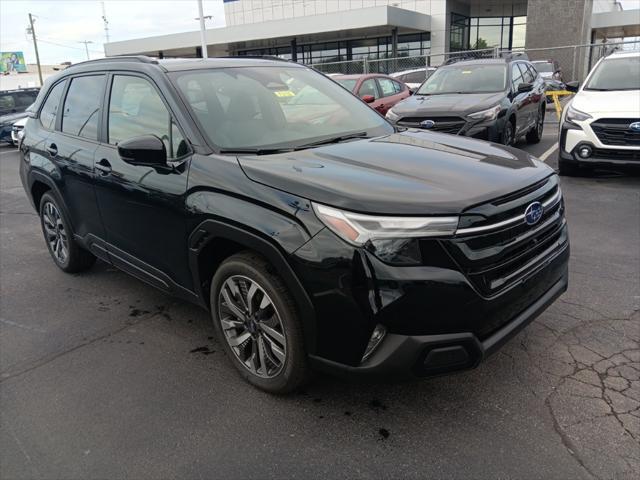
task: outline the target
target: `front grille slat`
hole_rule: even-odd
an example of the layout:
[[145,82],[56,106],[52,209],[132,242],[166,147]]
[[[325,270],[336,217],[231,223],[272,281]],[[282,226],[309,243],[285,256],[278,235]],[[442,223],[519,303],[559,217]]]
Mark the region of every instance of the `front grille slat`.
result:
[[633,131],[628,127],[631,123],[639,121],[639,119],[630,119],[626,118],[620,119],[599,119],[590,124],[591,128],[601,142],[606,145],[621,146],[640,146],[640,132]]
[[[496,294],[536,271],[545,260],[563,247],[567,240],[564,213],[564,205],[556,177],[552,177],[535,185],[537,189],[523,189],[519,198],[513,194],[470,209],[462,216],[471,219],[466,228],[458,231],[463,233],[450,240],[442,242],[470,281],[484,294],[488,296]],[[543,216],[537,224],[532,226],[526,224],[522,216],[528,205],[536,200],[546,205]],[[520,219],[502,226],[505,217]],[[480,225],[484,230],[479,231],[473,230]],[[492,228],[498,224],[500,228]]]
[[423,116],[415,116],[413,117],[403,117],[398,120],[396,124],[403,126],[413,128],[422,128],[420,124],[423,121],[428,120],[432,120],[436,123],[433,127],[426,130],[444,133],[457,134],[464,126],[466,122],[462,117],[445,117]]

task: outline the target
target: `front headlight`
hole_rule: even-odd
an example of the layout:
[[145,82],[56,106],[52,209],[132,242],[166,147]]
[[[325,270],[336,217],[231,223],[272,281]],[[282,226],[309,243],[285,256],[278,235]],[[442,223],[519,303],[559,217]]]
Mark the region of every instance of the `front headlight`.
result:
[[394,123],[396,121],[401,117],[394,112],[393,113],[393,109],[389,109],[386,114],[386,118]]
[[314,203],[313,207],[316,214],[326,226],[344,240],[356,246],[362,246],[371,240],[388,239],[398,239],[451,236],[455,233],[459,220],[457,216],[435,217],[400,217],[367,215],[350,212]]
[[501,110],[500,104],[495,106],[488,109],[470,114],[467,116],[473,119],[488,120],[492,120],[496,119]]
[[588,114],[576,109],[570,104],[567,109],[566,115],[565,119],[570,122],[583,121],[593,118]]

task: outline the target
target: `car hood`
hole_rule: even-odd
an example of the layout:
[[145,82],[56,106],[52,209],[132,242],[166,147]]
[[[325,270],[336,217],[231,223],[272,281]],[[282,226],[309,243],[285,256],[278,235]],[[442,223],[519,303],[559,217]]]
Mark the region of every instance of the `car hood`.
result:
[[499,103],[505,95],[504,91],[497,93],[465,94],[424,95],[414,95],[404,100],[393,107],[393,112],[402,117],[427,114],[434,115],[445,115],[449,116],[452,114],[464,115],[486,109],[494,106]]
[[425,214],[457,214],[470,207],[526,187],[552,174],[549,167],[522,151],[465,137],[415,130],[408,130],[382,137],[353,141],[294,152],[263,156],[239,157],[239,162],[246,175],[252,180],[317,202],[344,209],[363,213],[420,215]]
[[640,90],[616,91],[595,91],[581,90],[572,100],[572,106],[577,109],[593,116],[601,116],[606,115],[609,119],[621,114],[622,117],[638,118],[638,105],[640,105]]
[[0,116],[0,124],[4,125],[7,124],[12,124],[16,121],[23,118],[27,117],[27,113],[25,112],[20,112],[18,113],[13,113],[7,114]]

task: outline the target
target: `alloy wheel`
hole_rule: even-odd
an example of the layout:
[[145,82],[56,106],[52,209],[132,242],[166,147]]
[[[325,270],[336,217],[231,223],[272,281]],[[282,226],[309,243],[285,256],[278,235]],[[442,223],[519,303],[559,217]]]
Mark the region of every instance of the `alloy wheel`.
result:
[[44,204],[43,213],[43,227],[45,232],[45,236],[51,251],[57,262],[61,264],[65,263],[68,257],[69,249],[67,234],[62,219],[61,215],[57,207],[51,201]]
[[509,146],[513,144],[514,140],[513,135],[514,137],[513,124],[509,121],[507,121],[504,128],[504,136],[503,143],[504,145]]
[[267,293],[257,282],[245,276],[236,275],[228,278],[223,284],[218,297],[218,314],[226,342],[242,365],[255,375],[264,378],[272,378],[278,375],[284,366],[287,352],[286,341],[286,336],[281,318],[273,302]]

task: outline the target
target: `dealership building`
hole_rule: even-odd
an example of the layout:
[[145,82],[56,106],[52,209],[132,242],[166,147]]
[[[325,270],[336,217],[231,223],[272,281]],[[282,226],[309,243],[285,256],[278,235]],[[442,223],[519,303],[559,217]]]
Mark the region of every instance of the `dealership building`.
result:
[[[506,49],[554,47],[560,45],[576,45],[617,38],[640,36],[640,10],[623,10],[618,2],[611,0],[224,0],[226,27],[206,29],[208,56],[249,55],[272,55],[308,64],[369,59],[430,55],[440,64],[445,53],[484,47]],[[159,57],[201,57],[200,31],[194,31],[109,43],[104,46],[106,55],[144,54]]]

